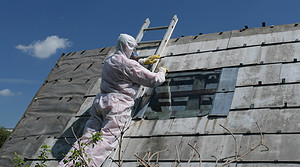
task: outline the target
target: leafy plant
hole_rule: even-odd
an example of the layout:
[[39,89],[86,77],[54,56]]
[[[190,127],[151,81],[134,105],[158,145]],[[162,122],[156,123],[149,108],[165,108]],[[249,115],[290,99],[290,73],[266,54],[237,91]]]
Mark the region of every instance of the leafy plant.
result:
[[[102,141],[101,133],[99,132],[94,133],[89,139],[88,137],[89,142],[87,143],[82,141],[78,139],[74,132],[73,128],[72,127],[72,131],[74,135],[77,140],[78,148],[71,146],[75,149],[69,152],[73,153],[72,154],[64,159],[63,163],[67,164],[72,162],[76,167],[88,167],[91,160],[91,158],[88,158],[86,162],[87,155],[85,151],[86,146],[87,147],[94,147],[97,143],[97,142],[101,140]],[[40,161],[40,163],[36,163],[34,167],[47,167],[47,165],[45,164],[48,159],[48,153],[51,153],[50,146],[46,145],[42,145],[41,148],[40,155],[37,157]],[[15,167],[30,167],[30,165],[28,165],[24,166],[26,161],[25,162],[25,158],[22,158],[21,155],[20,155],[15,152],[15,156],[13,160],[14,166]],[[71,144],[66,140],[68,144],[72,145]]]
[[[46,154],[51,153],[50,146],[46,145],[42,145],[44,146],[41,146],[41,150],[42,148],[40,155],[38,157],[39,160],[41,160],[41,164],[37,163],[36,162],[35,167],[46,167],[48,166],[44,163],[48,160],[48,155]],[[15,156],[13,160],[14,166],[15,167],[23,167],[25,164],[25,158],[22,158],[21,155],[20,155],[15,152]],[[25,167],[30,167],[30,165],[26,165]]]
[[39,160],[41,160],[41,164],[37,163],[36,163],[35,167],[46,167],[48,166],[44,163],[46,162],[48,158],[47,154],[48,152],[51,153],[50,146],[46,145],[44,145],[40,148],[42,148],[41,153],[38,157]]
[[86,148],[91,146],[94,147],[97,143],[97,142],[101,140],[102,141],[101,133],[99,132],[94,133],[91,137],[88,138],[89,142],[84,142],[79,139],[78,138],[74,132],[73,127],[72,129],[73,135],[75,136],[77,143],[78,147],[76,147],[74,146],[65,139],[65,140],[68,144],[72,146],[73,150],[70,151],[71,155],[70,156],[64,155],[65,157],[64,161],[63,159],[64,164],[67,164],[72,163],[77,167],[88,167],[90,162],[91,162],[91,158],[88,158],[88,157],[85,150]]
[[[25,161],[24,158],[21,158],[21,155],[20,155],[15,152],[15,154],[14,152],[15,156],[13,160],[14,166],[15,167],[23,167],[25,165]],[[29,165],[26,165],[26,167],[29,167]]]

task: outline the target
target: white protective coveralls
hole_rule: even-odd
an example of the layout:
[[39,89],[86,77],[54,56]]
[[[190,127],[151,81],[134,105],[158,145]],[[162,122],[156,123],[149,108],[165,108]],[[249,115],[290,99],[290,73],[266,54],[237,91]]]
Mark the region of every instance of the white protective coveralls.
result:
[[[126,34],[121,34],[118,39],[115,54],[107,58],[104,62],[102,73],[102,79],[100,87],[101,93],[96,96],[92,107],[90,119],[87,121],[83,135],[80,139],[83,142],[89,142],[89,138],[91,134],[100,131],[103,141],[99,141],[94,147],[86,148],[86,152],[89,158],[91,158],[90,166],[101,166],[101,165],[112,151],[118,144],[116,137],[120,137],[120,129],[124,128],[126,122],[128,122],[131,116],[131,108],[134,104],[134,97],[138,90],[140,85],[150,87],[154,87],[162,84],[165,80],[166,69],[161,66],[156,74],[152,72],[142,66],[145,60],[142,59],[138,62],[129,58],[131,56],[137,46],[135,39],[131,36]],[[73,164],[64,165],[63,160],[59,164],[59,166],[72,166]],[[77,141],[73,146],[78,148]],[[67,155],[71,155],[70,151]]]

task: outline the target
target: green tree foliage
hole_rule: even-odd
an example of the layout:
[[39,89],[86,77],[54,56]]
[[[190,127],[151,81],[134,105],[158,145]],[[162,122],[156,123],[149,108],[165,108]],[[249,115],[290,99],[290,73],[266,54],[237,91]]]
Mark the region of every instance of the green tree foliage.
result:
[[[15,152],[15,156],[13,160],[14,165],[15,163],[14,167],[23,167],[25,164],[25,160],[20,156],[22,155],[20,155]],[[29,165],[24,166],[27,167],[29,167]]]
[[3,127],[0,127],[0,149],[4,143],[11,133],[10,131]]
[[[90,146],[94,147],[97,143],[98,141],[102,141],[102,137],[100,132],[97,132],[90,137],[88,143],[81,142],[77,137],[74,132],[73,128],[72,127],[72,131],[74,135],[77,140],[79,148],[77,148],[73,146],[65,139],[74,149],[74,150],[70,152],[73,153],[69,156],[66,156],[64,160],[65,165],[66,164],[73,163],[75,167],[89,167],[89,164],[91,160],[90,158],[87,158],[87,155],[85,151],[85,148]],[[42,145],[41,147],[40,156],[39,154],[38,158],[40,161],[40,163],[36,163],[34,167],[47,167],[47,165],[45,164],[48,159],[48,155],[47,154],[51,153],[50,146],[46,145]],[[30,166],[25,164],[26,162],[24,157],[23,159],[20,155],[15,152],[15,156],[13,161],[14,165],[14,167],[28,167]]]
[[[42,151],[41,149],[40,154],[38,157],[39,160],[41,161],[40,164],[38,163],[35,164],[35,167],[47,167],[47,165],[45,164],[48,159],[48,155],[46,154],[51,153],[50,146],[46,145],[42,145],[44,146],[41,146]],[[14,166],[15,167],[24,167],[24,166],[25,164],[25,159],[20,156],[22,155],[20,155],[15,152],[15,156],[13,160]],[[25,167],[29,167],[31,165],[26,165]]]
[[79,139],[78,138],[74,132],[73,127],[72,130],[73,134],[77,140],[78,148],[72,145],[65,139],[67,143],[71,145],[74,149],[70,151],[71,153],[71,155],[70,156],[64,155],[65,157],[64,161],[63,159],[64,164],[68,164],[67,165],[71,163],[76,167],[87,167],[91,166],[88,164],[91,162],[91,158],[88,158],[85,148],[88,147],[92,146],[94,148],[98,141],[102,141],[102,134],[99,132],[93,133],[91,137],[87,138],[89,139],[89,142],[87,143],[83,142]]
[[43,149],[40,151],[40,155],[38,157],[39,160],[41,160],[41,164],[37,163],[36,163],[35,167],[47,167],[47,165],[45,164],[48,159],[48,155],[46,154],[51,153],[51,150],[49,148],[52,146],[44,145],[41,147]]

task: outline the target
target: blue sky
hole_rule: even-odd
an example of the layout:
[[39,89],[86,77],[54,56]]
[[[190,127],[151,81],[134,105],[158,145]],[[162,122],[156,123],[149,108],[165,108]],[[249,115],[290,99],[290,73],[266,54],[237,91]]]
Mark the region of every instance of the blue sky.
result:
[[[81,1],[77,0],[0,0],[0,111],[1,115],[0,120],[0,125],[9,128],[14,128],[35,95],[50,72],[58,58],[64,53],[114,46],[117,38],[120,33],[127,33],[135,37],[147,16],[151,21],[150,27],[163,26],[168,25],[174,14],[177,14],[179,21],[173,33],[172,38],[191,35],[197,35],[200,33],[210,33],[242,29],[246,24],[249,28],[260,27],[262,22],[266,22],[266,26],[295,23],[300,21],[300,0],[288,0],[284,1],[274,0],[254,0],[244,1],[230,0],[226,1],[222,0],[211,0],[207,1],[193,0],[178,1],[176,0],[157,0],[149,1],[141,0],[123,1],[112,0],[108,1],[92,0]],[[156,40],[157,34],[146,34],[144,39],[152,40]]]

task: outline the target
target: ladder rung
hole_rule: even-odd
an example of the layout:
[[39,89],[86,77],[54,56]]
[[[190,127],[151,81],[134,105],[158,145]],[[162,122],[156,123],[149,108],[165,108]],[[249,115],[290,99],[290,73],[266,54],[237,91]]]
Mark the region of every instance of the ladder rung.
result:
[[155,40],[151,41],[144,41],[137,43],[140,44],[148,44],[155,43],[159,43],[163,40]]
[[144,31],[148,31],[157,30],[164,29],[168,29],[168,26],[164,26],[160,27],[156,27],[148,28],[144,29]]

